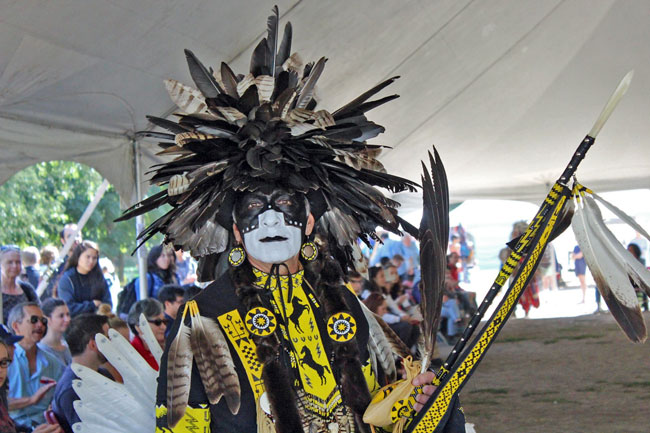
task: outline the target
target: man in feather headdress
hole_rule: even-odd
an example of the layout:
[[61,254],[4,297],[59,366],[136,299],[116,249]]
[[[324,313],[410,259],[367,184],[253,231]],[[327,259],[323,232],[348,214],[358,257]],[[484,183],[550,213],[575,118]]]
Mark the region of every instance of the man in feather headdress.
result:
[[[368,100],[396,78],[383,82],[336,111],[315,110],[314,87],[327,59],[305,65],[291,50],[291,24],[287,24],[280,44],[278,40],[278,13],[276,7],[268,22],[268,35],[253,51],[249,75],[235,75],[225,62],[216,73],[204,66],[190,51],[186,51],[190,72],[198,90],[169,79],[165,82],[171,97],[183,112],[178,122],[151,117],[151,121],[170,133],[147,133],[162,140],[163,153],[179,157],[158,167],[151,181],[169,187],[126,211],[123,220],[169,203],[172,209],[141,234],[145,240],[159,232],[177,248],[183,248],[199,260],[199,279],[215,281],[180,309],[161,362],[156,409],[158,431],[269,432],[341,432],[370,431],[362,418],[374,392],[394,377],[396,368],[388,339],[377,345],[373,335],[384,332],[377,318],[363,308],[353,292],[344,282],[344,269],[353,269],[356,241],[378,240],[374,229],[379,226],[399,235],[401,228],[417,236],[417,230],[397,216],[397,203],[385,197],[376,186],[396,192],[416,189],[412,181],[387,174],[376,158],[382,147],[365,143],[385,129],[366,119],[365,112],[395,98],[396,94],[373,101]],[[465,431],[462,413],[456,408],[446,431]],[[416,386],[431,383],[434,373],[424,373],[415,379]],[[425,386],[417,401],[425,401],[433,386]]]

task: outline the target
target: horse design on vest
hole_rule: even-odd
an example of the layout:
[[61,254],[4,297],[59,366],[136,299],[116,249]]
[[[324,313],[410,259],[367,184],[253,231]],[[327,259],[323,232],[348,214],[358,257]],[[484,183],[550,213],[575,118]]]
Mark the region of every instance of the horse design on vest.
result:
[[301,353],[302,357],[299,361],[301,366],[305,364],[315,371],[318,375],[321,382],[321,386],[325,384],[327,380],[324,374],[325,371],[330,372],[329,366],[325,365],[321,365],[316,362],[313,358],[311,352],[307,346],[303,346]]
[[310,308],[308,305],[302,303],[298,297],[293,297],[292,304],[293,310],[289,317],[289,321],[295,324],[297,330],[298,330],[302,335],[303,331],[300,326],[299,320],[302,314]]

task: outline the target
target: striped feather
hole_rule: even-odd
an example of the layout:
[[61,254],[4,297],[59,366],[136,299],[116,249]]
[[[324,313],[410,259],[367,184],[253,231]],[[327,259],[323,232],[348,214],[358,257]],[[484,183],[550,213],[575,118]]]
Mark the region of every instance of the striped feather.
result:
[[400,338],[381,317],[373,313],[374,318],[381,328],[393,352],[402,358],[406,358],[411,356],[410,349],[406,345]]
[[272,76],[264,75],[260,75],[255,78],[255,83],[257,87],[259,100],[261,102],[259,103],[270,102],[274,90],[275,82],[274,78]]
[[[374,314],[360,301],[360,305],[369,326],[369,335],[368,346],[370,352],[381,366],[383,371],[389,378],[394,379],[396,374],[396,369],[394,356],[389,342],[380,325],[376,319]],[[377,370],[375,366],[375,374]]]
[[167,397],[168,423],[170,427],[174,427],[184,415],[188,403],[190,391],[193,356],[190,341],[190,329],[185,324],[185,315],[188,308],[187,304],[177,333],[169,347],[167,365]]
[[172,101],[183,111],[188,114],[202,113],[209,114],[203,95],[198,90],[183,84],[176,80],[170,79],[164,80],[165,87]]
[[240,386],[239,381],[226,339],[215,321],[204,316],[200,316],[197,307],[191,316],[192,327],[190,341],[199,373],[209,401],[215,406],[224,395],[229,409],[234,416],[238,413],[240,405]]

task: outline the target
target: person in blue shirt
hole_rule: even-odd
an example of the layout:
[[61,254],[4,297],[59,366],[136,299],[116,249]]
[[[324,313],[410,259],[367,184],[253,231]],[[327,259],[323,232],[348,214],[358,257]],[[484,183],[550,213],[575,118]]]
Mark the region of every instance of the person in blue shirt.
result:
[[378,266],[381,262],[382,258],[386,258],[391,259],[396,254],[402,252],[400,247],[401,243],[398,241],[390,239],[388,234],[389,233],[385,232],[380,235],[381,243],[375,243],[372,253],[369,260],[369,267]]
[[48,408],[53,396],[53,388],[63,372],[63,364],[53,356],[39,349],[37,343],[44,337],[47,321],[38,304],[33,302],[17,304],[9,313],[9,324],[16,335],[24,338],[15,344],[14,358],[8,370],[9,394],[8,392],[10,413],[16,424],[31,427],[45,423],[44,412]]
[[82,313],[95,313],[100,304],[105,303],[112,306],[111,296],[105,279],[98,263],[99,251],[98,245],[94,242],[85,240],[78,245],[68,260],[65,271],[58,284],[58,297],[65,301],[72,317]]
[[411,235],[405,234],[399,246],[396,250],[401,255],[404,260],[398,269],[398,273],[403,280],[414,281],[416,273],[419,278],[420,256],[419,249]]

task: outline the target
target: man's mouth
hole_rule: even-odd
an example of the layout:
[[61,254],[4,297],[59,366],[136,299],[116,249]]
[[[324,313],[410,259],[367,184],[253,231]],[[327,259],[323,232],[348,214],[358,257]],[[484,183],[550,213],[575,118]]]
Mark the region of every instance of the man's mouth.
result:
[[281,236],[273,236],[271,237],[267,237],[260,239],[260,242],[265,242],[263,243],[270,242],[279,242],[288,240],[288,238]]

